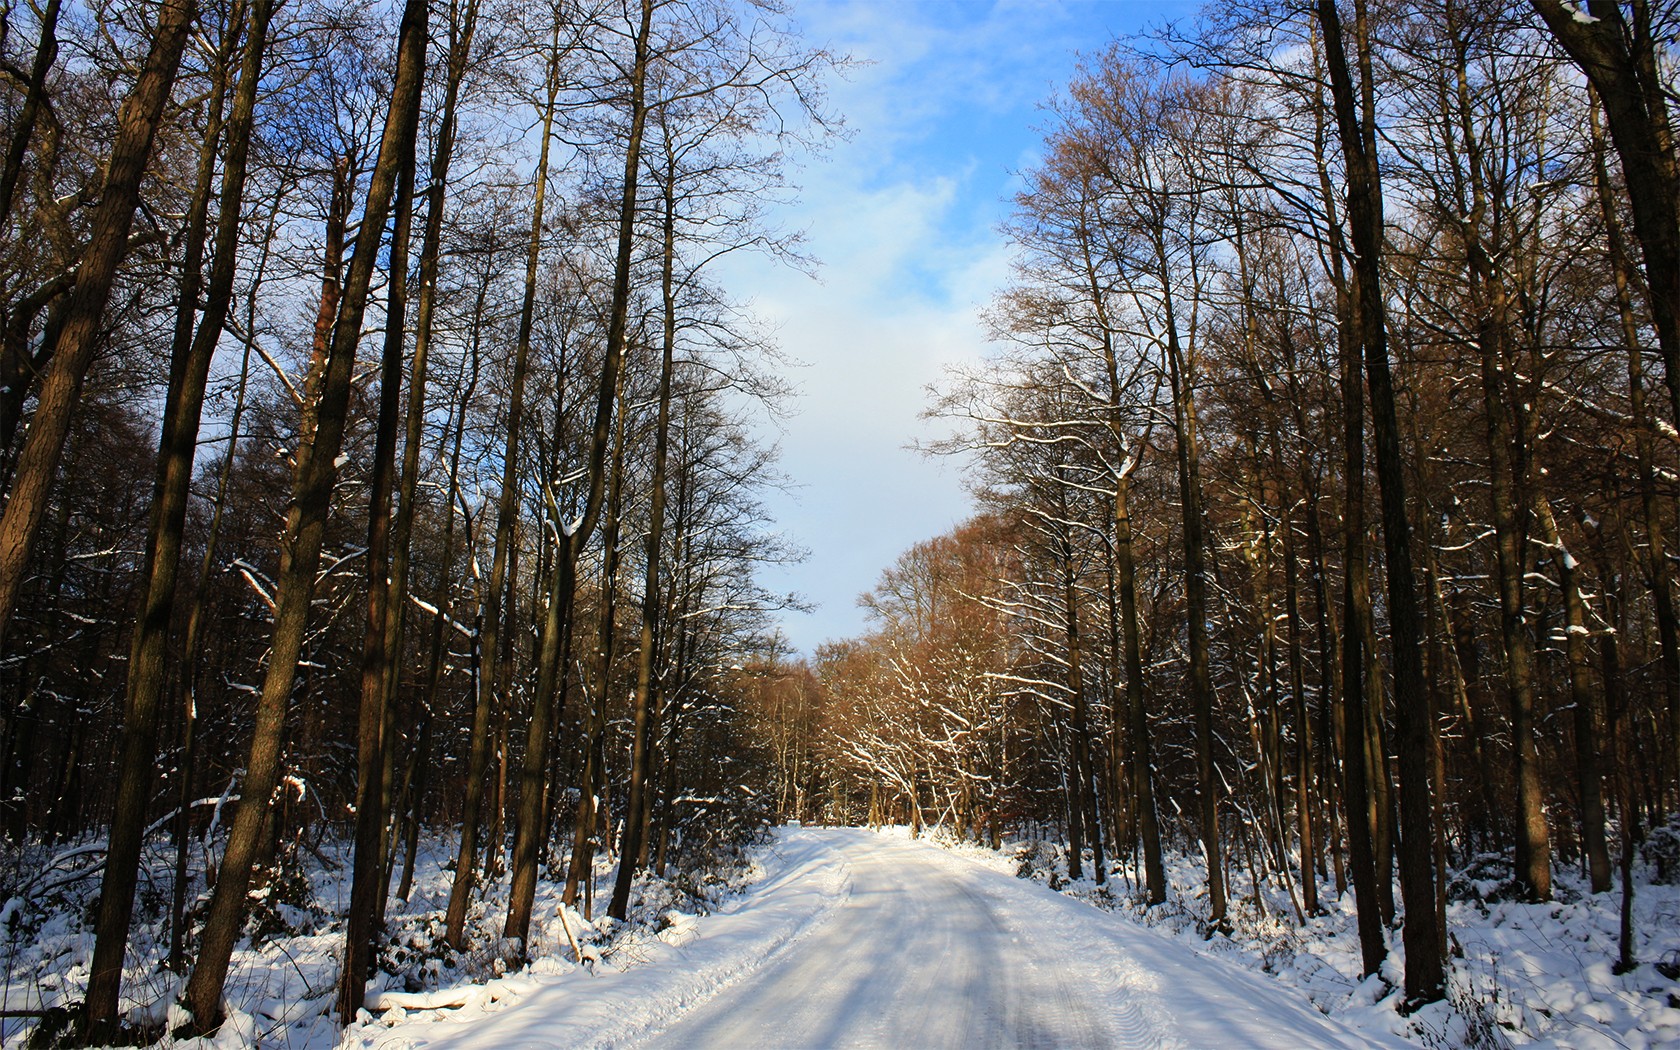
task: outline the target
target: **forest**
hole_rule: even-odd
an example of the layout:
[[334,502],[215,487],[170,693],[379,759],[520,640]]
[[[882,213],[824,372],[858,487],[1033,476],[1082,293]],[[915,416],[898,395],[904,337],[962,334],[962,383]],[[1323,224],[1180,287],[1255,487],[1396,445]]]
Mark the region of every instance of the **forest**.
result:
[[[1448,900],[1468,879],[1506,900],[1550,901],[1565,876],[1622,900],[1617,970],[1635,967],[1634,880],[1680,881],[1680,171],[1673,140],[1675,7],[1638,0],[1239,1],[1133,39],[1092,41],[1075,78],[1055,94],[1006,226],[1012,273],[986,310],[991,349],[928,394],[947,436],[925,450],[963,463],[976,503],[968,522],[907,550],[861,598],[871,630],[796,655],[776,627],[803,604],[758,575],[802,553],[768,516],[764,494],[787,484],[761,420],[795,410],[793,366],[720,262],[750,252],[808,272],[818,263],[771,215],[847,125],[826,94],[854,60],[801,37],[793,11],[771,0],[413,0],[367,7],[317,0],[10,0],[0,5],[0,900],[12,946],[71,928],[87,958],[7,961],[7,980],[65,988],[0,1012],[79,1046],[214,1033],[244,952],[280,932],[329,931],[334,977],[316,1012],[352,1024],[375,978],[404,966],[394,929],[424,855],[444,857],[448,891],[424,920],[434,963],[500,975],[556,949],[534,911],[550,890],[585,918],[635,919],[651,888],[720,879],[777,823],[906,825],[990,844],[1053,843],[1069,877],[1128,894],[1145,910],[1179,897],[1208,938],[1229,934],[1234,898],[1277,886],[1299,925],[1351,899],[1365,976],[1401,955],[1406,1010],[1446,997],[1456,951]],[[326,908],[308,889],[318,871],[341,872],[342,900]],[[1167,884],[1177,858],[1200,872],[1193,888]]]
[[[1222,5],[1194,25],[1097,49],[1049,108],[1042,158],[1025,173],[1008,227],[1014,274],[988,309],[995,351],[933,390],[929,412],[953,427],[929,452],[967,456],[978,516],[903,553],[862,598],[874,627],[799,664],[774,716],[780,805],[803,819],[946,825],[995,844],[1028,827],[1066,845],[1068,877],[1122,875],[1151,906],[1169,897],[1162,855],[1192,854],[1202,864],[1196,911],[1207,933],[1229,931],[1227,909],[1239,883],[1281,885],[1298,923],[1351,892],[1366,975],[1379,973],[1397,933],[1409,1005],[1441,999],[1455,946],[1444,919],[1451,884],[1471,870],[1510,900],[1550,901],[1555,869],[1577,870],[1593,892],[1633,893],[1633,865],[1647,857],[1673,880],[1680,777],[1680,643],[1674,593],[1680,330],[1668,258],[1676,241],[1669,8],[1641,3],[1499,5],[1451,1],[1416,5]],[[1634,967],[1632,918],[1624,905],[1617,968]]]
[[665,869],[741,842],[767,815],[732,763],[752,762],[736,703],[779,602],[753,583],[753,567],[793,553],[768,532],[758,496],[777,480],[771,451],[747,433],[745,417],[785,397],[775,350],[707,268],[729,252],[759,250],[803,266],[795,239],[759,219],[786,184],[787,161],[833,133],[820,82],[835,62],[791,38],[778,11],[713,3],[490,5],[413,0],[397,9],[268,0],[64,5],[6,7],[6,89],[4,514],[0,582],[6,836],[15,849],[98,835],[99,864],[43,874],[44,856],[25,848],[8,865],[9,896],[39,898],[69,879],[98,879],[95,952],[78,1023],[87,1040],[116,1038],[126,941],[136,920],[162,923],[195,1027],[215,1029],[230,958],[259,893],[331,839],[353,869],[339,1015],[355,1017],[388,896],[407,897],[420,828],[453,827],[459,856],[443,939],[459,948],[477,882],[512,880],[504,938],[525,939],[538,868],[576,889],[608,829],[622,824],[621,872],[606,910],[622,919],[636,868]]

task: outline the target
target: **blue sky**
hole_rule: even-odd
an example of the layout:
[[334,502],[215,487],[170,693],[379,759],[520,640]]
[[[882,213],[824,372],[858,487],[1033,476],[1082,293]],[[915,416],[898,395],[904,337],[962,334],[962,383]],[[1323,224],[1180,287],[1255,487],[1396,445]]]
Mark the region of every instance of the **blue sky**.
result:
[[1154,0],[796,0],[795,15],[806,40],[865,62],[831,85],[832,107],[844,115],[853,137],[801,171],[799,201],[779,216],[786,228],[803,230],[821,268],[816,280],[756,260],[736,264],[726,280],[774,328],[786,353],[804,364],[791,378],[802,392],[795,415],[765,437],[779,442],[793,491],[768,500],[782,532],[812,553],[803,564],[766,571],[763,582],[777,591],[797,591],[819,606],[813,614],[787,613],[782,629],[796,648],[808,654],[822,641],[854,636],[867,626],[854,601],[907,546],[946,531],[972,513],[959,462],[931,459],[906,447],[939,433],[939,424],[921,419],[928,384],[937,383],[949,366],[982,357],[987,347],[977,314],[1007,277],[1008,253],[995,228],[1006,215],[1017,172],[1032,165],[1046,116],[1040,106],[1069,81],[1079,52],[1099,51],[1113,37],[1168,18],[1190,17],[1195,5]]

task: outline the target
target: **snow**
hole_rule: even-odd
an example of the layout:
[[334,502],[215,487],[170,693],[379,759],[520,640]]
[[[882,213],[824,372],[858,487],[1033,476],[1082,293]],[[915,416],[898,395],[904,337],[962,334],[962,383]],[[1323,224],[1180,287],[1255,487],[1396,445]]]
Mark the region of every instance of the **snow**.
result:
[[[236,951],[227,991],[228,1023],[213,1038],[162,1044],[192,1050],[261,1046],[322,1050],[475,1050],[506,1047],[977,1046],[1257,1047],[1405,1047],[1680,1048],[1680,886],[1674,886],[1680,829],[1656,828],[1635,870],[1636,968],[1614,974],[1620,890],[1592,895],[1574,871],[1556,870],[1557,901],[1536,905],[1499,898],[1503,860],[1484,858],[1454,880],[1448,925],[1455,946],[1449,1000],[1402,1017],[1398,947],[1381,974],[1361,981],[1351,905],[1324,887],[1325,915],[1298,923],[1283,888],[1233,872],[1230,936],[1206,937],[1204,884],[1194,858],[1169,854],[1169,902],[1146,910],[1127,871],[1103,887],[1066,879],[1062,849],[1047,843],[1013,843],[1002,852],[886,831],[786,827],[752,858],[740,893],[713,879],[699,897],[662,882],[639,880],[629,925],[601,917],[592,923],[559,902],[559,886],[539,883],[529,966],[509,965],[513,946],[496,939],[507,906],[503,884],[473,908],[466,951],[454,954],[440,944],[453,843],[438,838],[422,850],[413,897],[391,905],[392,941],[360,1022],[342,1030],[330,1016],[349,875],[334,846],[303,860],[298,881],[265,889],[263,935]],[[19,893],[0,907],[8,952],[4,1006],[32,1010],[66,1007],[84,996],[93,938],[85,925],[97,880],[79,879],[42,899]],[[124,1012],[132,1023],[177,1021],[180,978],[160,968],[166,933],[155,921],[137,925],[124,983]],[[42,852],[32,877],[47,885],[78,864],[85,848]],[[162,842],[147,854],[145,883],[162,892],[174,857]],[[32,1019],[7,1019],[0,1039],[21,1046]],[[595,885],[609,886],[613,865],[603,858]]]
[[[1509,860],[1487,854],[1452,881],[1446,923],[1453,946],[1448,998],[1404,1018],[1399,1012],[1404,957],[1398,931],[1390,931],[1391,954],[1379,977],[1359,981],[1360,953],[1351,898],[1337,900],[1332,886],[1320,885],[1321,915],[1302,925],[1294,920],[1289,894],[1265,877],[1257,891],[1245,875],[1230,883],[1230,937],[1207,937],[1201,865],[1181,854],[1168,856],[1169,902],[1145,910],[1124,877],[1099,890],[1089,879],[1068,883],[1059,847],[1037,844],[1033,876],[1060,885],[1063,892],[1171,934],[1193,951],[1235,964],[1305,998],[1326,1015],[1365,1032],[1385,1032],[1421,1047],[1680,1048],[1680,923],[1680,886],[1662,883],[1664,866],[1654,861],[1635,864],[1634,931],[1638,965],[1627,974],[1612,974],[1619,930],[1620,887],[1593,895],[1578,872],[1554,867],[1554,901],[1535,904],[1498,898],[1508,890]],[[1680,833],[1658,827],[1647,842],[1647,851],[1665,841],[1680,842]],[[970,846],[952,848],[994,859],[1000,854]],[[1015,862],[1025,873],[1027,849],[1017,848]]]
[[[849,891],[846,864],[821,833],[789,830],[761,860],[763,875],[748,894],[725,903],[717,914],[703,918],[666,911],[667,925],[652,938],[618,949],[591,970],[568,964],[530,967],[519,975],[519,983],[499,982],[502,994],[467,997],[450,1013],[382,1019],[348,1031],[341,1047],[474,1050],[532,1046],[615,1047],[664,1023],[672,1015],[715,994],[718,989],[755,968],[829,918]],[[453,989],[436,1000],[440,1006],[456,993]]]
[[577,970],[530,978],[533,986],[511,997],[473,999],[449,1014],[367,1025],[349,1035],[346,1046],[434,1050],[484,1050],[528,1046],[615,1047],[1102,1045],[1166,1050],[1191,1047],[1406,1047],[1385,1032],[1357,1032],[1326,1017],[1304,999],[1225,961],[1200,956],[1169,937],[924,841],[854,829],[786,828],[766,858],[767,876],[720,914],[695,920],[686,943],[649,945],[631,969],[600,968],[593,979]]

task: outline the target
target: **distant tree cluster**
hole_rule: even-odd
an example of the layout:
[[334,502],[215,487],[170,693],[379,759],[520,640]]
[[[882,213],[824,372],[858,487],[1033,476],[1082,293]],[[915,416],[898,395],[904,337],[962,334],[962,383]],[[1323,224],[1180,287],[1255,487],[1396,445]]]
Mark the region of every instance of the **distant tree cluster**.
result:
[[799,815],[940,822],[979,835],[1047,828],[1070,845],[1069,868],[1129,859],[1147,901],[1164,900],[1163,844],[1195,845],[1205,861],[1205,921],[1224,927],[1232,871],[1286,886],[1298,917],[1318,912],[1325,883],[1355,892],[1366,973],[1386,957],[1384,929],[1402,918],[1409,1003],[1443,995],[1447,871],[1490,856],[1505,859],[1509,893],[1546,900],[1557,865],[1579,865],[1595,892],[1610,889],[1619,856],[1625,894],[1634,846],[1680,804],[1680,643],[1675,592],[1680,456],[1680,196],[1671,125],[1672,5],[1448,0],[1397,6],[1315,4],[1223,4],[1196,25],[1094,53],[1051,109],[1041,160],[1026,173],[1008,226],[1016,267],[989,314],[1002,350],[941,390],[933,412],[962,425],[948,449],[972,454],[983,517],[907,553],[864,600],[877,619],[873,633],[827,649],[782,704],[808,745],[776,750]]
[[0,821],[14,849],[107,833],[83,1037],[114,1039],[143,848],[173,836],[172,901],[137,918],[166,924],[195,1028],[211,1031],[253,891],[326,838],[355,842],[339,1013],[356,1016],[389,896],[407,897],[421,831],[460,833],[445,939],[459,948],[476,886],[511,878],[506,937],[525,943],[540,868],[588,902],[596,851],[621,858],[609,913],[623,918],[635,871],[689,863],[760,829],[770,810],[752,788],[763,752],[742,707],[781,600],[753,582],[756,567],[794,554],[770,530],[760,498],[780,477],[748,422],[783,399],[775,350],[713,275],[721,256],[757,250],[802,266],[796,241],[765,220],[793,157],[833,131],[821,93],[833,56],[802,44],[777,6],[706,0],[414,0],[369,6],[307,0],[45,0],[0,8],[0,491]]

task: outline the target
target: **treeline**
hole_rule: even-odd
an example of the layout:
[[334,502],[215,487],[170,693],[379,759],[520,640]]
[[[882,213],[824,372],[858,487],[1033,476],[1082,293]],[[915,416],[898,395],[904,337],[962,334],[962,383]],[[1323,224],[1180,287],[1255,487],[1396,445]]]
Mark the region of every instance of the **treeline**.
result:
[[983,517],[907,553],[866,598],[876,630],[820,653],[808,679],[782,697],[777,772],[806,818],[936,820],[982,836],[1036,826],[1066,837],[1071,873],[1126,858],[1148,902],[1164,900],[1163,849],[1193,844],[1205,862],[1205,922],[1225,927],[1232,874],[1281,881],[1301,918],[1320,910],[1326,882],[1355,894],[1365,973],[1378,972],[1399,915],[1410,1004],[1444,995],[1448,871],[1503,859],[1507,894],[1547,900],[1557,866],[1578,866],[1594,891],[1609,890],[1619,860],[1625,894],[1634,846],[1680,804],[1680,651],[1674,602],[1680,358],[1677,190],[1666,51],[1675,12],[1649,4],[1445,1],[1395,7],[1317,5],[1223,5],[1195,26],[1094,53],[1051,109],[1041,160],[1026,173],[1008,226],[1016,269],[989,313],[1002,350],[941,390],[933,412],[961,425],[947,449],[971,454]]
[[[105,834],[94,956],[79,1032],[91,1041],[118,1037],[126,941],[133,922],[164,923],[195,1030],[216,1028],[226,974],[255,889],[329,836],[355,841],[340,1015],[356,1016],[390,894],[407,897],[421,832],[460,834],[445,940],[459,949],[477,888],[511,877],[506,937],[525,942],[539,869],[564,882],[567,901],[589,896],[597,850],[622,858],[608,912],[623,919],[635,871],[703,862],[708,851],[756,833],[769,812],[750,787],[759,749],[742,700],[779,601],[753,582],[756,566],[791,556],[768,529],[760,494],[779,477],[748,423],[782,399],[775,349],[712,275],[718,258],[751,249],[801,264],[795,240],[763,220],[793,157],[831,133],[821,86],[834,58],[800,43],[780,9],[710,0],[416,0],[372,8],[311,0],[51,0],[2,8],[0,96],[6,151],[0,178],[0,485],[0,819],[19,865],[49,843]],[[146,871],[173,899],[134,907],[141,861],[172,835],[174,872]]]

